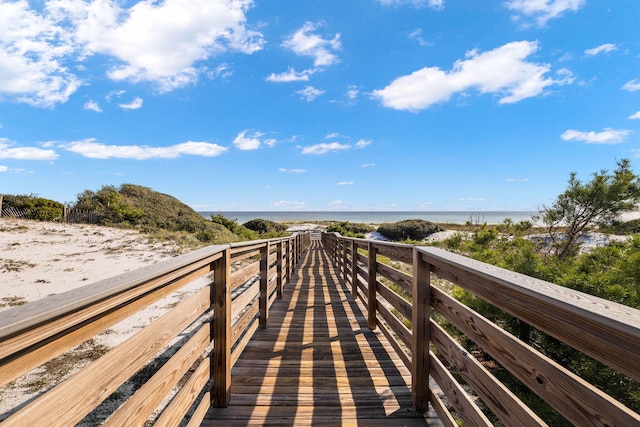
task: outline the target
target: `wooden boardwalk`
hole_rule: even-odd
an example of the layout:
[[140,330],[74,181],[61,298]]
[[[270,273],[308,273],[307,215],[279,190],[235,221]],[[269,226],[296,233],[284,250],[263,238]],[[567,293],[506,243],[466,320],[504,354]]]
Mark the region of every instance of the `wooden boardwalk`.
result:
[[211,408],[203,425],[228,425],[233,426],[266,425],[296,426],[301,425],[372,425],[415,426],[440,425],[434,413],[420,414],[412,409],[410,388],[411,380],[409,371],[402,363],[381,333],[369,331],[367,321],[358,303],[354,302],[348,289],[339,277],[319,242],[313,242],[311,247],[305,254],[296,274],[284,290],[282,300],[276,300],[270,312],[267,329],[258,330],[232,370],[231,402],[228,408]]

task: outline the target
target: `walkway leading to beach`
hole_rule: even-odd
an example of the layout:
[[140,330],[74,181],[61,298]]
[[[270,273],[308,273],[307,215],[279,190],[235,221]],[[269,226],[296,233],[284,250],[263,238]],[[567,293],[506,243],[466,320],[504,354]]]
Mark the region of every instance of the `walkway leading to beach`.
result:
[[211,408],[204,424],[240,426],[268,424],[273,425],[392,425],[425,426],[439,423],[434,413],[421,414],[414,411],[411,404],[411,375],[382,334],[368,330],[366,318],[346,287],[337,275],[324,249],[317,242],[307,251],[292,282],[285,289],[282,300],[277,300],[270,311],[267,328],[257,332],[232,370],[231,402],[228,408]]

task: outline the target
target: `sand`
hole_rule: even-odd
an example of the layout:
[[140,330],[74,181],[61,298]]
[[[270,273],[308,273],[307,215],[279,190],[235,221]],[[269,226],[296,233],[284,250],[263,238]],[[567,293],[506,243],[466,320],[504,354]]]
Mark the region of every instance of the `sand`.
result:
[[0,218],[0,302],[7,304],[11,300],[32,301],[79,287],[174,256],[180,252],[181,248],[173,242],[153,242],[148,236],[137,231],[82,224],[69,224]]
[[[69,224],[0,218],[0,310],[7,310],[26,303],[84,286],[90,286],[94,282],[173,257],[187,250],[172,242],[152,240],[149,236],[137,231],[82,224]],[[93,353],[113,348],[165,313],[176,303],[207,283],[205,277],[113,326],[92,340],[69,353],[67,357],[73,367],[67,372],[65,356],[58,358],[62,366],[57,370],[45,367],[37,369],[4,387],[0,387],[0,420],[6,417],[9,412],[67,378],[83,366],[89,363]],[[64,375],[57,374],[64,370]]]

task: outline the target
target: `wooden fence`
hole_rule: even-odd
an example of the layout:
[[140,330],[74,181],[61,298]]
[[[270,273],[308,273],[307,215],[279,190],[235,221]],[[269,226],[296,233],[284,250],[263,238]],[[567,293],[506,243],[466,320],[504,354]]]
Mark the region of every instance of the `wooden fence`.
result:
[[[68,223],[84,223],[95,224],[99,221],[95,211],[69,208],[66,205],[62,208],[60,217],[54,220],[61,220]],[[3,196],[0,194],[0,217],[19,219],[38,219],[38,215],[30,209],[19,209],[14,206],[4,206],[3,201]]]
[[72,209],[65,206],[63,209],[63,220],[68,223],[82,223],[95,224],[99,221],[95,211],[78,209]]
[[[493,425],[481,409],[476,397],[506,426],[537,426],[547,424],[502,383],[477,359],[432,318],[434,313],[439,314],[575,426],[640,426],[640,415],[469,308],[433,284],[436,279],[443,279],[467,290],[496,307],[636,381],[640,381],[640,311],[615,303],[450,253],[441,249],[348,238],[333,234],[323,234],[323,242],[333,261],[339,268],[345,283],[350,284],[354,298],[360,298],[368,311],[368,322],[371,329],[379,328],[391,342],[412,374],[413,401],[416,408],[425,410],[430,402],[446,426],[457,426],[453,413],[467,425],[480,426]],[[429,386],[429,376],[437,382],[446,397],[446,403]],[[463,378],[464,385],[455,378]]]
[[189,426],[200,424],[210,406],[225,407],[229,402],[231,368],[258,327],[266,327],[269,307],[282,293],[282,288],[290,279],[295,265],[310,241],[306,233],[284,238],[209,247],[64,293],[0,312],[0,386],[5,385],[106,330],[115,324],[199,278],[208,277],[208,284],[178,304],[148,326],[60,384],[11,411],[0,424],[4,426],[74,425],[82,420],[137,372],[146,367],[173,342],[181,337],[184,342],[172,357],[145,381],[127,401],[105,420],[105,426],[143,425],[161,407],[160,413],[153,421],[153,426],[174,426],[187,419]]

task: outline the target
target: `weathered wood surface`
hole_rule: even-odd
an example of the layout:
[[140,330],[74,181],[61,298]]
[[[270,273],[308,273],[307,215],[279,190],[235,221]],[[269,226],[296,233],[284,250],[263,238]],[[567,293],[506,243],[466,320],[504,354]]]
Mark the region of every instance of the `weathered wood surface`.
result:
[[438,248],[420,248],[422,260],[433,265],[435,274],[442,278],[449,280],[488,302],[580,351],[623,373],[636,381],[640,381],[639,357],[640,351],[640,311],[629,307],[513,272],[450,253]]
[[349,289],[331,263],[326,252],[313,241],[313,246],[305,255],[297,273],[285,288],[282,299],[275,302],[270,313],[268,328],[258,330],[232,370],[231,397],[228,408],[211,408],[202,425],[351,425],[440,425],[433,412],[421,413],[413,411],[411,400],[411,375],[382,334],[369,330],[360,305],[352,299]]
[[[354,291],[362,297],[362,305],[378,312],[378,327],[414,374],[412,386],[414,407],[419,409],[427,400],[440,416],[442,424],[455,426],[456,422],[448,414],[449,408],[469,425],[488,425],[489,421],[463,394],[473,390],[505,425],[546,425],[543,421],[483,367],[482,363],[433,322],[429,323],[429,312],[431,308],[474,342],[479,347],[574,425],[615,426],[640,425],[640,415],[526,344],[429,283],[431,275],[447,280],[563,342],[636,380],[640,380],[640,311],[579,292],[473,260],[434,247],[413,247],[413,290],[412,307],[386,285],[388,280],[374,282],[373,276],[387,279],[407,291],[410,276],[397,270],[394,263],[389,263],[384,257],[406,263],[406,247],[370,241],[357,241],[367,245],[367,256],[356,254],[357,262],[351,259],[355,276],[351,279]],[[342,254],[334,249],[354,244],[355,240],[328,233],[324,239],[330,258],[340,267]],[[432,344],[447,362],[446,368],[456,372],[467,381],[463,391],[441,362],[426,351]],[[428,389],[428,372],[445,393],[448,407],[432,389]],[[400,314],[414,326],[409,332],[397,318]],[[413,350],[407,355],[405,348]]]

